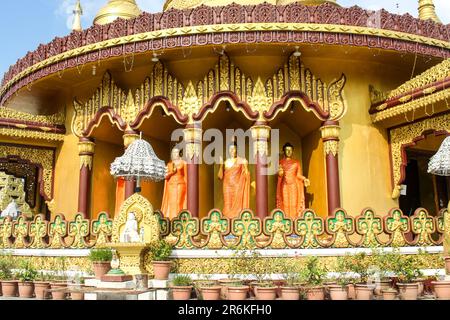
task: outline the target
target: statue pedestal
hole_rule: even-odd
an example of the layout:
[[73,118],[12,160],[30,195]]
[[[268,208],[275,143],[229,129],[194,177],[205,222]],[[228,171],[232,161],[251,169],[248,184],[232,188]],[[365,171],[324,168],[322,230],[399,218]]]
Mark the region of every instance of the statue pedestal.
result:
[[144,251],[149,245],[145,243],[109,243],[104,245],[116,250],[119,258],[120,264],[120,269],[124,271],[125,274],[130,275],[140,275],[146,273],[143,261],[144,257]]

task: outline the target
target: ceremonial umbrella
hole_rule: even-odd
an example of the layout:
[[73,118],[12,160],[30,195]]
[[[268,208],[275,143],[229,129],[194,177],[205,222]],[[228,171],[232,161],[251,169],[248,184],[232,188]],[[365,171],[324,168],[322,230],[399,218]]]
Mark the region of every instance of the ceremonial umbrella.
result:
[[445,138],[440,147],[438,151],[430,160],[428,166],[428,173],[441,176],[450,176],[450,136]]
[[130,144],[123,155],[115,159],[111,166],[110,171],[113,176],[117,178],[122,177],[126,179],[136,179],[137,181],[136,192],[140,192],[140,183],[141,179],[149,180],[158,182],[164,180],[166,175],[166,167],[165,162],[159,159],[156,155],[151,145],[146,141],[141,138]]

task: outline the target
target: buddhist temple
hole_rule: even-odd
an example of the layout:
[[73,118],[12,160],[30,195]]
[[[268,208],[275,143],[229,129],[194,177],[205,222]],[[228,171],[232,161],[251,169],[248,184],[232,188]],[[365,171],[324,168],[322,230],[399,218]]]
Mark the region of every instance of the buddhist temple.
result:
[[[385,10],[373,11],[357,6],[346,7],[338,0],[243,0],[166,0],[160,13],[143,13],[135,0],[106,0],[91,25],[81,26],[83,0],[76,2],[72,32],[41,45],[17,60],[3,76],[0,89],[0,210],[4,210],[14,199],[21,218],[5,217],[0,223],[0,248],[81,250],[129,239],[150,241],[157,229],[156,238],[165,238],[178,251],[186,252],[178,256],[181,273],[208,273],[208,268],[191,260],[199,249],[229,251],[237,246],[248,249],[276,249],[292,258],[293,250],[329,248],[338,257],[342,248],[407,247],[410,254],[418,254],[418,247],[429,246],[434,254],[442,254],[450,223],[445,219],[450,199],[449,177],[428,173],[428,164],[450,132],[450,25],[441,19],[432,0],[417,0],[417,16],[394,14]],[[153,273],[147,257],[143,265],[123,268],[127,274]],[[72,263],[86,270],[86,258],[73,254]],[[244,133],[242,148],[235,132],[226,140],[229,131]],[[42,235],[35,232],[40,224],[45,225]],[[212,153],[212,142],[220,144]]]

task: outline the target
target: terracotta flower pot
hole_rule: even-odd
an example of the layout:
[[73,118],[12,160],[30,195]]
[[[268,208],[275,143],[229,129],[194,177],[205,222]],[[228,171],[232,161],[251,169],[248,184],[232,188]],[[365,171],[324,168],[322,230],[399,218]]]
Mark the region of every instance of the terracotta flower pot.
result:
[[109,262],[93,262],[93,266],[95,277],[95,278],[100,280],[102,276],[103,276],[108,273],[111,269],[111,263]]
[[[65,300],[67,296],[67,291],[62,289],[67,289],[67,283],[64,281],[60,281],[62,282],[53,282],[51,283],[51,287],[52,293],[51,291],[52,299],[55,300]],[[57,291],[52,291],[55,290]]]
[[50,284],[49,282],[39,281],[35,281],[34,284],[35,295],[36,299],[42,300],[47,299],[49,298],[49,294],[48,290],[50,289]]
[[384,300],[395,300],[398,294],[396,290],[383,289],[382,292],[383,301]]
[[373,293],[374,289],[370,287],[369,287],[365,284],[356,284],[355,287],[355,299],[358,300],[372,300],[373,296]]
[[209,287],[201,287],[200,290],[203,300],[208,300],[206,301],[213,300],[220,300],[221,296],[221,291],[222,287],[220,286],[213,286]]
[[227,299],[230,300],[246,300],[250,288],[248,287],[250,286],[228,286],[227,293]]
[[28,299],[33,298],[34,292],[34,286],[33,282],[24,281],[20,281],[19,283],[18,281],[18,287],[19,297]]
[[156,280],[168,280],[172,264],[172,262],[170,261],[153,261],[154,278]]
[[450,256],[448,257],[446,257],[444,258],[445,262],[445,266],[446,274],[450,274]]
[[221,299],[223,300],[227,300],[228,298],[228,286],[231,284],[233,284],[239,281],[235,280],[229,279],[220,279],[222,280],[218,280],[218,281],[221,286]]
[[300,295],[299,288],[297,287],[281,287],[281,299],[284,300],[298,300],[300,299]]
[[309,300],[324,300],[325,298],[325,290],[323,286],[314,286],[316,287],[311,287],[305,288],[306,294],[306,299]]
[[271,300],[275,300],[277,296],[277,287],[256,287],[257,289],[255,297],[256,297],[256,300],[267,300],[267,301]]
[[427,280],[425,279],[417,279],[415,280],[418,285],[418,296],[422,296],[424,293],[424,282]]
[[350,299],[355,300],[356,298],[355,285],[353,284],[349,284],[347,285],[348,291],[348,299]]
[[419,293],[419,285],[416,283],[397,283],[397,285],[399,289],[400,299],[403,300],[417,300]]
[[347,286],[331,285],[333,286],[329,286],[329,291],[330,299],[333,300],[348,300],[348,288]]
[[190,300],[193,287],[191,286],[178,286],[170,288],[172,289],[173,300]]
[[3,294],[2,291],[1,280],[0,282],[0,296],[4,295]]
[[18,295],[18,281],[12,280],[14,281],[9,281],[3,280],[2,283],[2,292],[4,297],[17,297]]
[[70,293],[70,296],[71,300],[84,300],[84,290],[83,292],[84,285],[78,284],[72,284],[68,285]]
[[382,295],[382,291],[390,288],[391,286],[391,282],[393,282],[389,279],[382,279],[384,280],[380,280],[380,282],[375,283],[375,286],[374,293],[376,296],[380,296]]
[[435,295],[437,299],[444,300],[449,300],[450,298],[450,281],[432,281],[431,284],[434,290]]

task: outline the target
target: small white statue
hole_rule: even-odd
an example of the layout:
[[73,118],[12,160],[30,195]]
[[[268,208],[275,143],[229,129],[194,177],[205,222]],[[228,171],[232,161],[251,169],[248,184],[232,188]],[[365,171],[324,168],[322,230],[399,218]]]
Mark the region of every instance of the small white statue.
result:
[[1,218],[5,218],[9,216],[14,220],[20,215],[19,209],[14,199],[8,204],[8,205],[1,213]]
[[130,243],[139,242],[141,241],[140,236],[138,232],[138,224],[134,212],[129,212],[127,222],[125,223],[125,227],[121,235],[120,236],[120,242],[125,243]]

